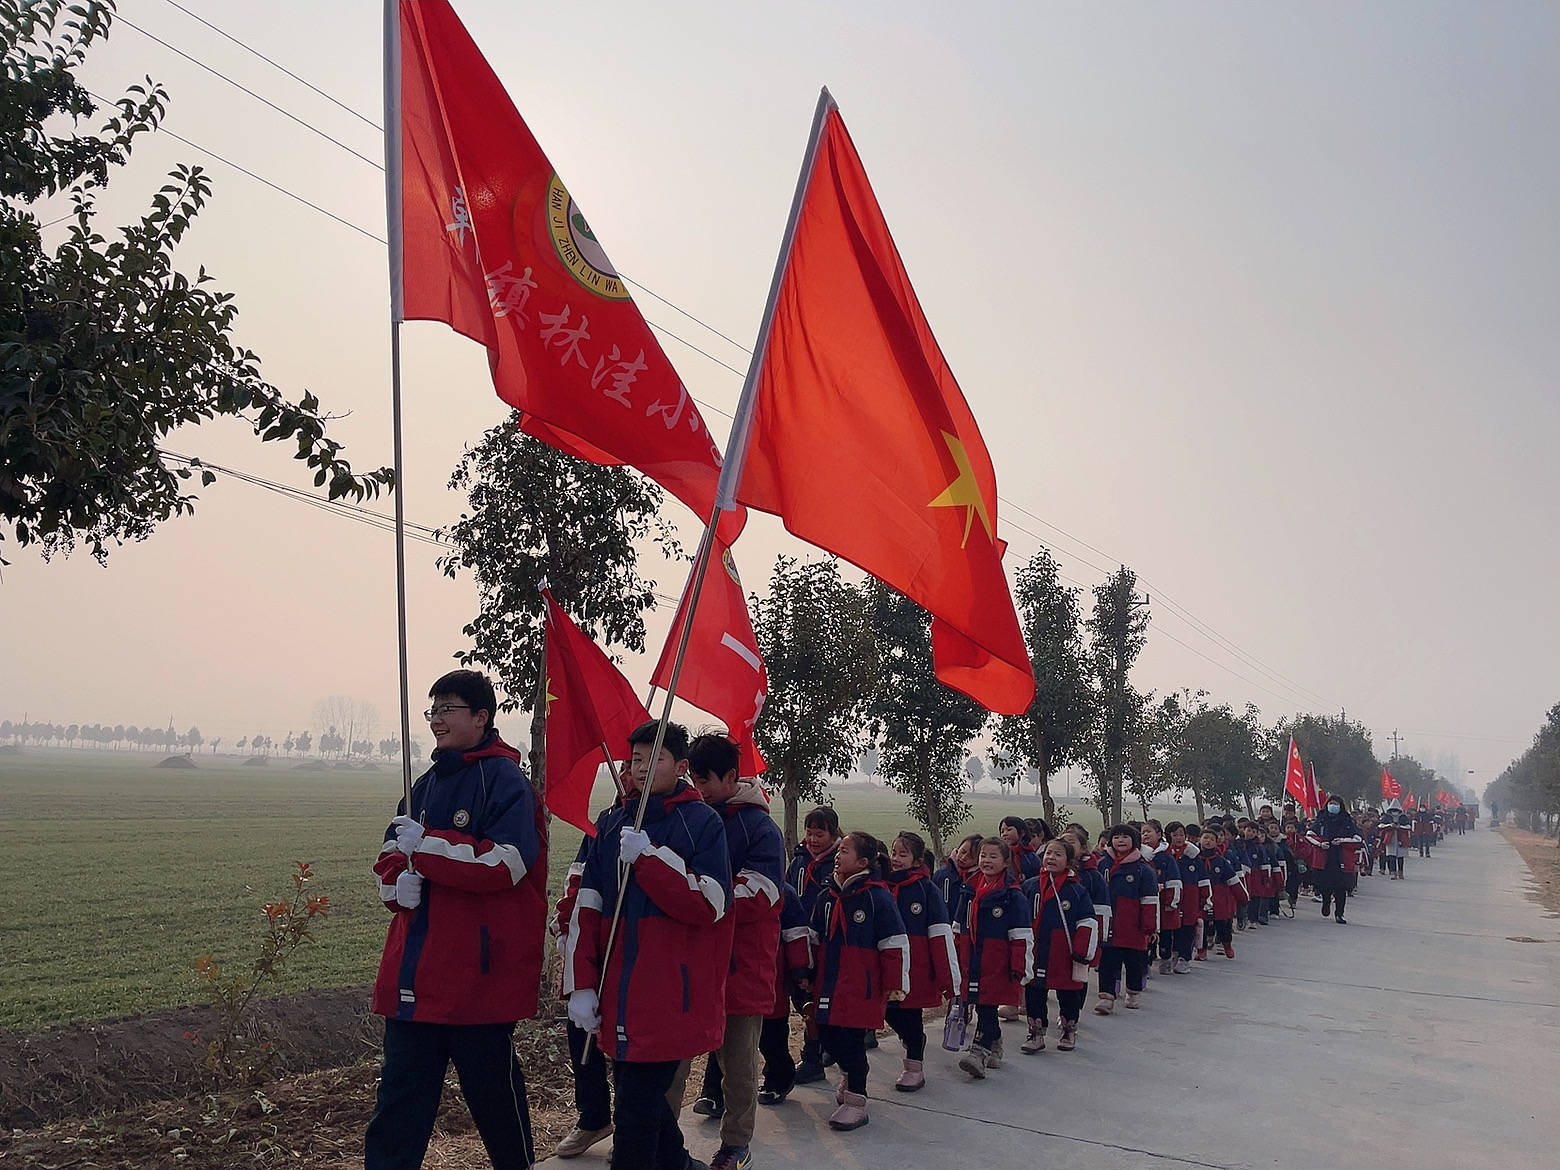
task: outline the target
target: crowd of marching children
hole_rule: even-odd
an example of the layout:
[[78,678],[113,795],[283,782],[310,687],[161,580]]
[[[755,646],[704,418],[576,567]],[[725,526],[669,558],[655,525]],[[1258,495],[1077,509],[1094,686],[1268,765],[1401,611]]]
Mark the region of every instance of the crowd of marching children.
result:
[[[705,1170],[687,1151],[679,1118],[692,1061],[707,1058],[695,1112],[721,1121],[715,1170],[750,1170],[756,1111],[839,1068],[831,1127],[849,1132],[867,1123],[868,1051],[885,1025],[903,1042],[898,1092],[924,1088],[928,1010],[941,1016],[941,1040],[965,1075],[980,1081],[1004,1064],[1003,1019],[1025,1022],[1020,1054],[1075,1050],[1090,986],[1096,1016],[1141,1008],[1147,978],[1185,976],[1211,957],[1235,959],[1235,935],[1290,918],[1305,895],[1341,925],[1355,884],[1376,865],[1401,881],[1411,852],[1427,858],[1448,829],[1466,832],[1468,813],[1387,805],[1378,815],[1331,796],[1309,821],[1264,805],[1254,819],[1213,816],[1200,823],[1121,822],[1094,837],[1081,825],[1004,816],[995,835],[965,837],[937,869],[921,836],[905,830],[886,843],[863,831],[844,832],[832,807],[813,808],[790,861],[761,784],[739,775],[739,749],[729,738],[650,723],[631,732],[622,794],[583,841],[550,927],[560,953],[578,1121],[555,1153],[570,1159],[610,1136],[614,1170]],[[516,1020],[535,1015],[545,926],[546,835],[533,790],[490,722],[497,703],[489,679],[459,670],[434,683],[430,716],[440,753],[388,830],[376,868],[391,920],[373,1004],[385,1018],[385,1065],[365,1146],[368,1170],[393,1170],[421,1164],[451,1059],[494,1167],[524,1170],[534,1162],[523,1074],[511,1043]],[[792,1020],[799,1015],[805,1032],[799,1063],[791,1053]]]

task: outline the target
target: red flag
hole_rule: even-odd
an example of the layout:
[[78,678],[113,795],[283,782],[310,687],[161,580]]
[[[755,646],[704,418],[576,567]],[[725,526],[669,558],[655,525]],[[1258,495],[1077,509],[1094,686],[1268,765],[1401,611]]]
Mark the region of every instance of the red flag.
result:
[[776,294],[733,433],[722,497],[779,515],[794,535],[846,558],[931,612],[933,657],[938,678],[998,713],[1026,711],[1035,692],[1032,670],[1002,566],[1003,542],[997,537],[997,491],[994,470],[976,422],[922,312],[871,186],[837,109],[825,93],[820,103],[821,126],[777,276]]
[[[399,228],[403,248],[404,320],[439,320],[486,346],[497,396],[524,413],[523,429],[562,450],[592,462],[633,465],[707,519],[712,512],[721,459],[698,410],[589,225],[447,0],[400,0],[401,55],[402,213]],[[745,516],[738,511],[721,520],[721,533],[730,542],[740,532]]]
[[548,589],[543,588],[547,614],[546,643],[547,698],[546,731],[545,804],[555,815],[594,836],[595,830],[587,808],[600,764],[608,759],[608,750],[626,745],[628,734],[651,718],[628,681],[597,645],[557,605]]
[[[756,776],[767,768],[753,741],[753,729],[767,695],[767,671],[758,647],[741,582],[730,550],[715,539],[710,560],[697,606],[677,691],[678,697],[722,720],[741,751],[741,776]],[[663,690],[669,689],[676,650],[685,622],[692,582],[691,576],[651,681]]]
[[1288,752],[1284,790],[1287,795],[1293,797],[1303,810],[1309,810],[1310,791],[1307,774],[1297,744],[1292,736]]
[[1403,795],[1401,784],[1392,777],[1387,769],[1383,766],[1381,780],[1381,788],[1383,800],[1389,800],[1399,798]]
[[1415,810],[1418,806],[1416,798],[1413,793],[1409,793],[1404,799],[1403,804],[1404,810]]
[[1316,777],[1315,767],[1314,763],[1308,766],[1307,779],[1307,816],[1311,815],[1320,810],[1323,804],[1322,795]]
[[1449,808],[1452,802],[1450,794],[1441,789],[1436,795],[1437,801],[1444,807]]

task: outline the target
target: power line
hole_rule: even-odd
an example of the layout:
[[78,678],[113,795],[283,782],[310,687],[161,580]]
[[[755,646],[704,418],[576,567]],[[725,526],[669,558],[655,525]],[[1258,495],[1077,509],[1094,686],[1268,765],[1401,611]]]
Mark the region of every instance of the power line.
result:
[[[1296,705],[1305,706],[1314,701],[1326,703],[1324,697],[1265,664],[1196,616],[1140,574],[1139,579],[1165,602],[1166,612],[1184,622],[1189,628],[1244,665],[1256,670],[1278,685],[1287,688],[1304,700]],[[214,152],[168,131],[171,137],[224,163],[265,185],[381,244],[387,244],[383,238],[314,204],[296,193],[261,177]],[[382,166],[335,139],[318,131],[301,119],[164,41],[131,24],[138,31],[205,69],[269,107],[280,112],[382,171]],[[752,351],[740,342],[636,280],[619,274],[626,281],[697,325],[749,355]],[[998,495],[1000,502],[1046,526],[1073,543],[1111,561],[1121,562],[1096,546],[1070,533],[1007,497]],[[646,318],[650,327],[739,377],[745,377],[745,372],[715,356],[682,336]],[[195,17],[200,22],[323,96],[330,96],[211,22]],[[1007,525],[1029,536],[1043,546],[1077,560],[1107,577],[1113,570],[1096,564],[1080,554],[1059,548],[1008,518]],[[1166,636],[1268,694],[1287,702],[1295,701],[1249,679],[1170,634],[1162,629]],[[335,99],[329,99],[377,129],[382,129],[366,117]],[[696,398],[698,404],[730,419],[730,413]],[[190,15],[195,16],[172,0],[166,1]],[[1084,583],[1068,578],[1081,587]]]

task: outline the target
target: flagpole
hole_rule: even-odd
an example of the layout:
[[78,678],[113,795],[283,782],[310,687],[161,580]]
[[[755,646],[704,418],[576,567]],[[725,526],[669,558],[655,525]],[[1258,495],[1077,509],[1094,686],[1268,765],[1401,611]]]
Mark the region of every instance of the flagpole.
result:
[[391,389],[394,483],[394,524],[401,749],[405,815],[413,815],[411,800],[412,778],[407,624],[403,436],[401,382],[401,325],[403,318],[402,185],[400,0],[385,0],[383,11],[385,174],[390,305]]
[[788,267],[801,209],[813,172],[825,121],[838,106],[825,86],[821,91],[780,248],[760,328],[728,439],[726,455],[717,488],[717,507],[723,510],[733,510],[751,435],[757,380],[766,359],[780,289]]

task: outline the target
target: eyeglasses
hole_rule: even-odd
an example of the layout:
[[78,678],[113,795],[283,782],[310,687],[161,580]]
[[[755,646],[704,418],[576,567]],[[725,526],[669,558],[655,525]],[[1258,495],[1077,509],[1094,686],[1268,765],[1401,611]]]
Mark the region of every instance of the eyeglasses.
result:
[[445,715],[453,710],[471,710],[472,708],[468,705],[444,704],[426,710],[423,714],[424,720],[431,721],[436,717]]

